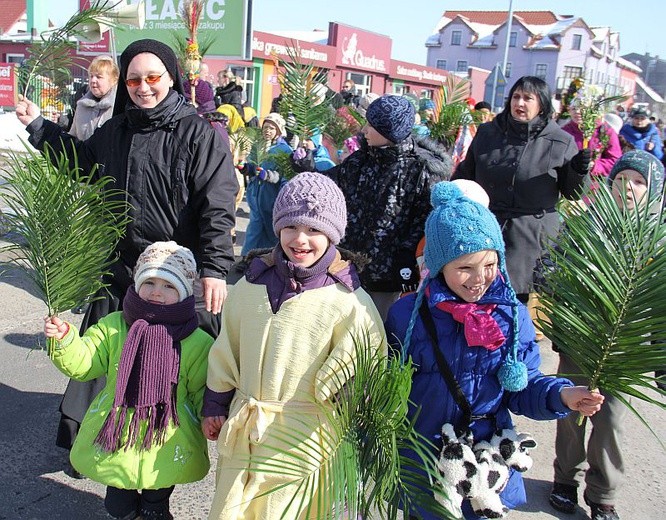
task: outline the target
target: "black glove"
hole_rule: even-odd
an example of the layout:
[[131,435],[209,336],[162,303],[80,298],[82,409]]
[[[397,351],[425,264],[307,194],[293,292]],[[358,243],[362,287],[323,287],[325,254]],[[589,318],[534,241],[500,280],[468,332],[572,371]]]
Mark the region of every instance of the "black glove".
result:
[[296,151],[291,155],[291,162],[293,170],[298,173],[307,171],[312,172],[316,171],[315,167],[314,150],[306,150],[300,149],[305,153],[305,157],[301,154],[297,154]]
[[579,151],[571,160],[571,166],[573,170],[582,175],[588,173],[592,157],[592,151],[586,148]]

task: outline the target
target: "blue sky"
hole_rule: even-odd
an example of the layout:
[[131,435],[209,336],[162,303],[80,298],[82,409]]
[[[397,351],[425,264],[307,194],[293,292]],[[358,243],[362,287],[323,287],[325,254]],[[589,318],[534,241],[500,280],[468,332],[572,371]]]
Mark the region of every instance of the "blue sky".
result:
[[[456,2],[432,0],[305,0],[254,0],[254,29],[269,32],[273,30],[303,30],[326,29],[331,20],[390,36],[393,41],[392,58],[424,65],[426,59],[425,40],[431,33],[444,10],[508,10],[510,0],[460,0]],[[609,26],[620,33],[621,54],[632,52],[641,53],[648,52],[666,59],[666,36],[663,31],[666,24],[666,7],[661,0],[513,0],[513,10],[550,10],[558,14],[570,14],[581,17],[591,26]],[[78,6],[78,0],[62,0],[49,3],[54,12],[51,19],[64,21]]]

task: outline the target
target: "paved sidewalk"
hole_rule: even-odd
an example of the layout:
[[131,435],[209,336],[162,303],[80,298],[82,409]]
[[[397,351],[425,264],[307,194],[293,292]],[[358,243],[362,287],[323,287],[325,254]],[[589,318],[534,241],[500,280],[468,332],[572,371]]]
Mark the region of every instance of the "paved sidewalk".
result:
[[[1,406],[0,439],[0,520],[69,520],[106,518],[103,506],[104,486],[88,480],[75,480],[64,474],[65,452],[55,447],[54,442],[58,418],[57,408],[67,379],[55,369],[43,351],[30,350],[42,341],[42,317],[46,312],[44,306],[32,293],[25,279],[10,268],[2,276],[0,286],[0,399]],[[625,485],[620,492],[617,506],[622,520],[660,520],[666,517],[666,454],[657,439],[632,415],[629,419],[626,455],[627,477]],[[586,518],[587,509],[580,508],[575,515],[557,515],[546,501],[551,482],[555,424],[551,422],[533,422],[518,417],[518,429],[532,433],[540,444],[533,452],[536,465],[525,475],[529,502],[518,511],[511,513],[509,518],[517,520],[536,520],[557,518],[574,520]],[[172,500],[172,508],[175,518],[181,520],[206,519],[214,487],[214,470],[205,479],[195,484],[176,487]],[[666,439],[666,412],[640,403],[636,406],[654,429],[660,439]],[[543,371],[553,373],[558,359],[545,341],[542,345]],[[239,216],[238,242],[242,245],[243,231],[247,223],[247,207],[243,206]],[[6,258],[0,258],[0,271],[7,269]],[[214,469],[215,449],[212,442],[209,446]],[[79,323],[81,316],[67,315],[67,319]]]

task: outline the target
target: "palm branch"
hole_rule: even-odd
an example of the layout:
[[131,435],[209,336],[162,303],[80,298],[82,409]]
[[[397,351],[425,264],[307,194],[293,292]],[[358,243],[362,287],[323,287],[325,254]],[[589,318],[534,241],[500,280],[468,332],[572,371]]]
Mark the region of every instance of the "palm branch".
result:
[[550,251],[553,268],[545,273],[546,292],[539,298],[544,316],[538,323],[545,335],[580,368],[581,374],[589,380],[589,389],[600,388],[625,404],[645,423],[628,401],[630,396],[664,408],[666,404],[645,391],[657,391],[663,396],[666,392],[653,387],[652,371],[666,366],[666,299],[662,296],[666,281],[666,226],[663,206],[656,212],[646,204],[643,208],[622,211],[614,201],[609,187],[602,185],[592,195],[594,202],[587,211],[577,211],[566,215],[566,231],[559,236]]
[[353,127],[350,124],[349,120],[342,115],[336,114],[329,120],[324,129],[324,134],[330,138],[337,150],[341,150],[344,145],[344,141],[351,136],[355,134]]
[[71,17],[63,26],[56,29],[43,32],[38,40],[31,44],[28,48],[28,57],[20,70],[20,79],[24,89],[23,96],[27,96],[29,88],[37,76],[43,76],[49,78],[55,82],[60,79],[57,84],[63,84],[63,78],[67,79],[71,77],[71,67],[77,59],[71,56],[77,45],[76,38],[82,36],[89,24],[101,22],[108,26],[116,25],[110,16],[115,7],[114,2],[100,0],[91,3],[90,8],[82,10]]
[[[402,509],[413,510],[416,506],[445,518],[454,518],[436,499],[434,495],[443,496],[443,491],[435,485],[439,476],[432,445],[417,433],[407,414],[413,368],[411,361],[404,365],[398,358],[390,359],[371,346],[369,336],[355,340],[354,360],[347,364],[339,362],[336,376],[328,386],[336,395],[334,402],[320,407],[324,425],[304,417],[299,420],[300,426],[289,428],[276,428],[264,445],[276,456],[252,457],[249,471],[274,474],[286,478],[286,482],[265,494],[293,488],[290,505],[279,518],[300,518],[304,512],[306,518],[331,519],[370,517],[371,513],[390,520],[398,518]],[[406,448],[414,452],[421,462],[417,463],[401,454]]]
[[[24,238],[24,243],[7,246],[3,250],[12,253],[12,262],[25,272],[35,285],[47,307],[49,317],[73,307],[105,286],[101,278],[114,260],[113,253],[116,244],[124,232],[128,219],[124,192],[107,188],[114,180],[107,176],[93,182],[96,169],[88,173],[81,172],[75,155],[71,160],[61,153],[53,163],[46,157],[32,150],[26,144],[27,154],[12,153],[9,158],[6,182],[0,189],[3,199],[10,211],[6,217],[12,230]],[[48,343],[49,355],[53,352],[53,342]],[[46,155],[56,157],[52,149]]]
[[296,46],[287,46],[286,51],[290,61],[279,59],[278,80],[280,84],[282,97],[279,109],[281,114],[285,117],[287,128],[303,142],[308,139],[317,131],[321,131],[334,113],[327,98],[324,94],[327,90],[327,76],[326,71],[318,69],[311,63],[304,63],[300,56],[300,48]]
[[469,93],[469,81],[449,73],[447,79],[436,93],[434,101],[435,103],[435,118],[430,124],[431,137],[439,141],[447,146],[453,146],[459,127],[474,123],[467,104],[466,99]]

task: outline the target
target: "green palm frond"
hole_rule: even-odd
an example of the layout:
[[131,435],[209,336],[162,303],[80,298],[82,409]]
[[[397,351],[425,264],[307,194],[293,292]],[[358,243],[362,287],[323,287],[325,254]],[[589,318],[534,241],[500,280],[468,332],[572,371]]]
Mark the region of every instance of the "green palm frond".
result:
[[34,42],[28,48],[28,57],[20,70],[20,80],[24,90],[23,95],[27,96],[28,90],[35,78],[41,76],[52,79],[56,85],[61,85],[64,79],[71,78],[71,67],[77,59],[72,57],[72,53],[76,50],[76,38],[83,35],[87,26],[102,20],[106,26],[116,26],[115,22],[109,16],[114,10],[114,2],[101,0],[92,3],[90,8],[82,10],[71,17],[63,26],[56,29],[43,32],[40,36],[40,40]]
[[[279,518],[299,518],[304,511],[307,518],[331,519],[376,517],[389,520],[398,519],[402,509],[420,508],[436,514],[441,518],[454,518],[434,497],[434,493],[441,497],[442,491],[435,484],[439,475],[435,462],[433,446],[416,432],[413,422],[406,417],[413,370],[411,362],[404,364],[398,359],[389,359],[370,344],[368,335],[355,341],[355,357],[349,364],[339,363],[335,378],[327,385],[336,396],[332,404],[320,406],[323,423],[303,415],[299,425],[275,430],[263,445],[276,455],[258,458],[254,455],[250,463],[250,471],[280,475],[286,482],[265,494],[288,488],[293,490],[291,505]],[[401,451],[408,449],[422,459],[419,464],[403,455]]]
[[435,120],[430,123],[431,137],[448,146],[453,145],[459,128],[474,122],[466,101],[469,94],[469,81],[463,78],[458,77],[453,74],[449,74],[445,83],[444,82],[435,97]]
[[274,169],[279,172],[282,177],[288,180],[294,177],[298,173],[294,170],[291,154],[283,151],[278,151],[270,154],[270,162],[274,164]]
[[327,91],[327,76],[326,71],[319,69],[312,64],[303,62],[298,45],[293,45],[286,48],[289,60],[279,60],[278,80],[280,84],[282,97],[280,104],[280,113],[284,116],[287,123],[287,128],[303,142],[308,139],[317,131],[321,131],[334,113],[330,105],[330,101],[324,95]]
[[353,128],[348,119],[347,119],[341,115],[335,114],[328,122],[324,130],[324,134],[329,137],[334,144],[337,150],[341,150],[344,145],[344,141],[355,133]]
[[[23,238],[24,243],[7,246],[4,250],[12,253],[12,262],[22,269],[35,285],[51,316],[73,307],[103,287],[102,277],[114,260],[113,252],[125,229],[128,219],[124,191],[107,189],[113,179],[107,176],[93,182],[95,170],[85,174],[79,169],[76,157],[69,159],[61,153],[54,163],[26,146],[27,154],[11,154],[4,184],[0,190],[2,197],[10,211],[6,216],[12,230]],[[56,155],[50,149],[48,155]]]
[[602,185],[592,195],[594,202],[587,211],[570,212],[566,217],[566,231],[560,235],[550,253],[554,268],[545,273],[546,291],[540,299],[544,317],[539,324],[546,336],[579,366],[584,377],[589,378],[589,388],[600,388],[622,401],[636,413],[628,401],[628,395],[665,408],[665,402],[651,396],[650,392],[666,393],[654,387],[653,371],[666,366],[666,299],[663,292],[666,285],[666,229],[663,206],[656,214],[651,207],[622,211],[614,201],[609,187]]

